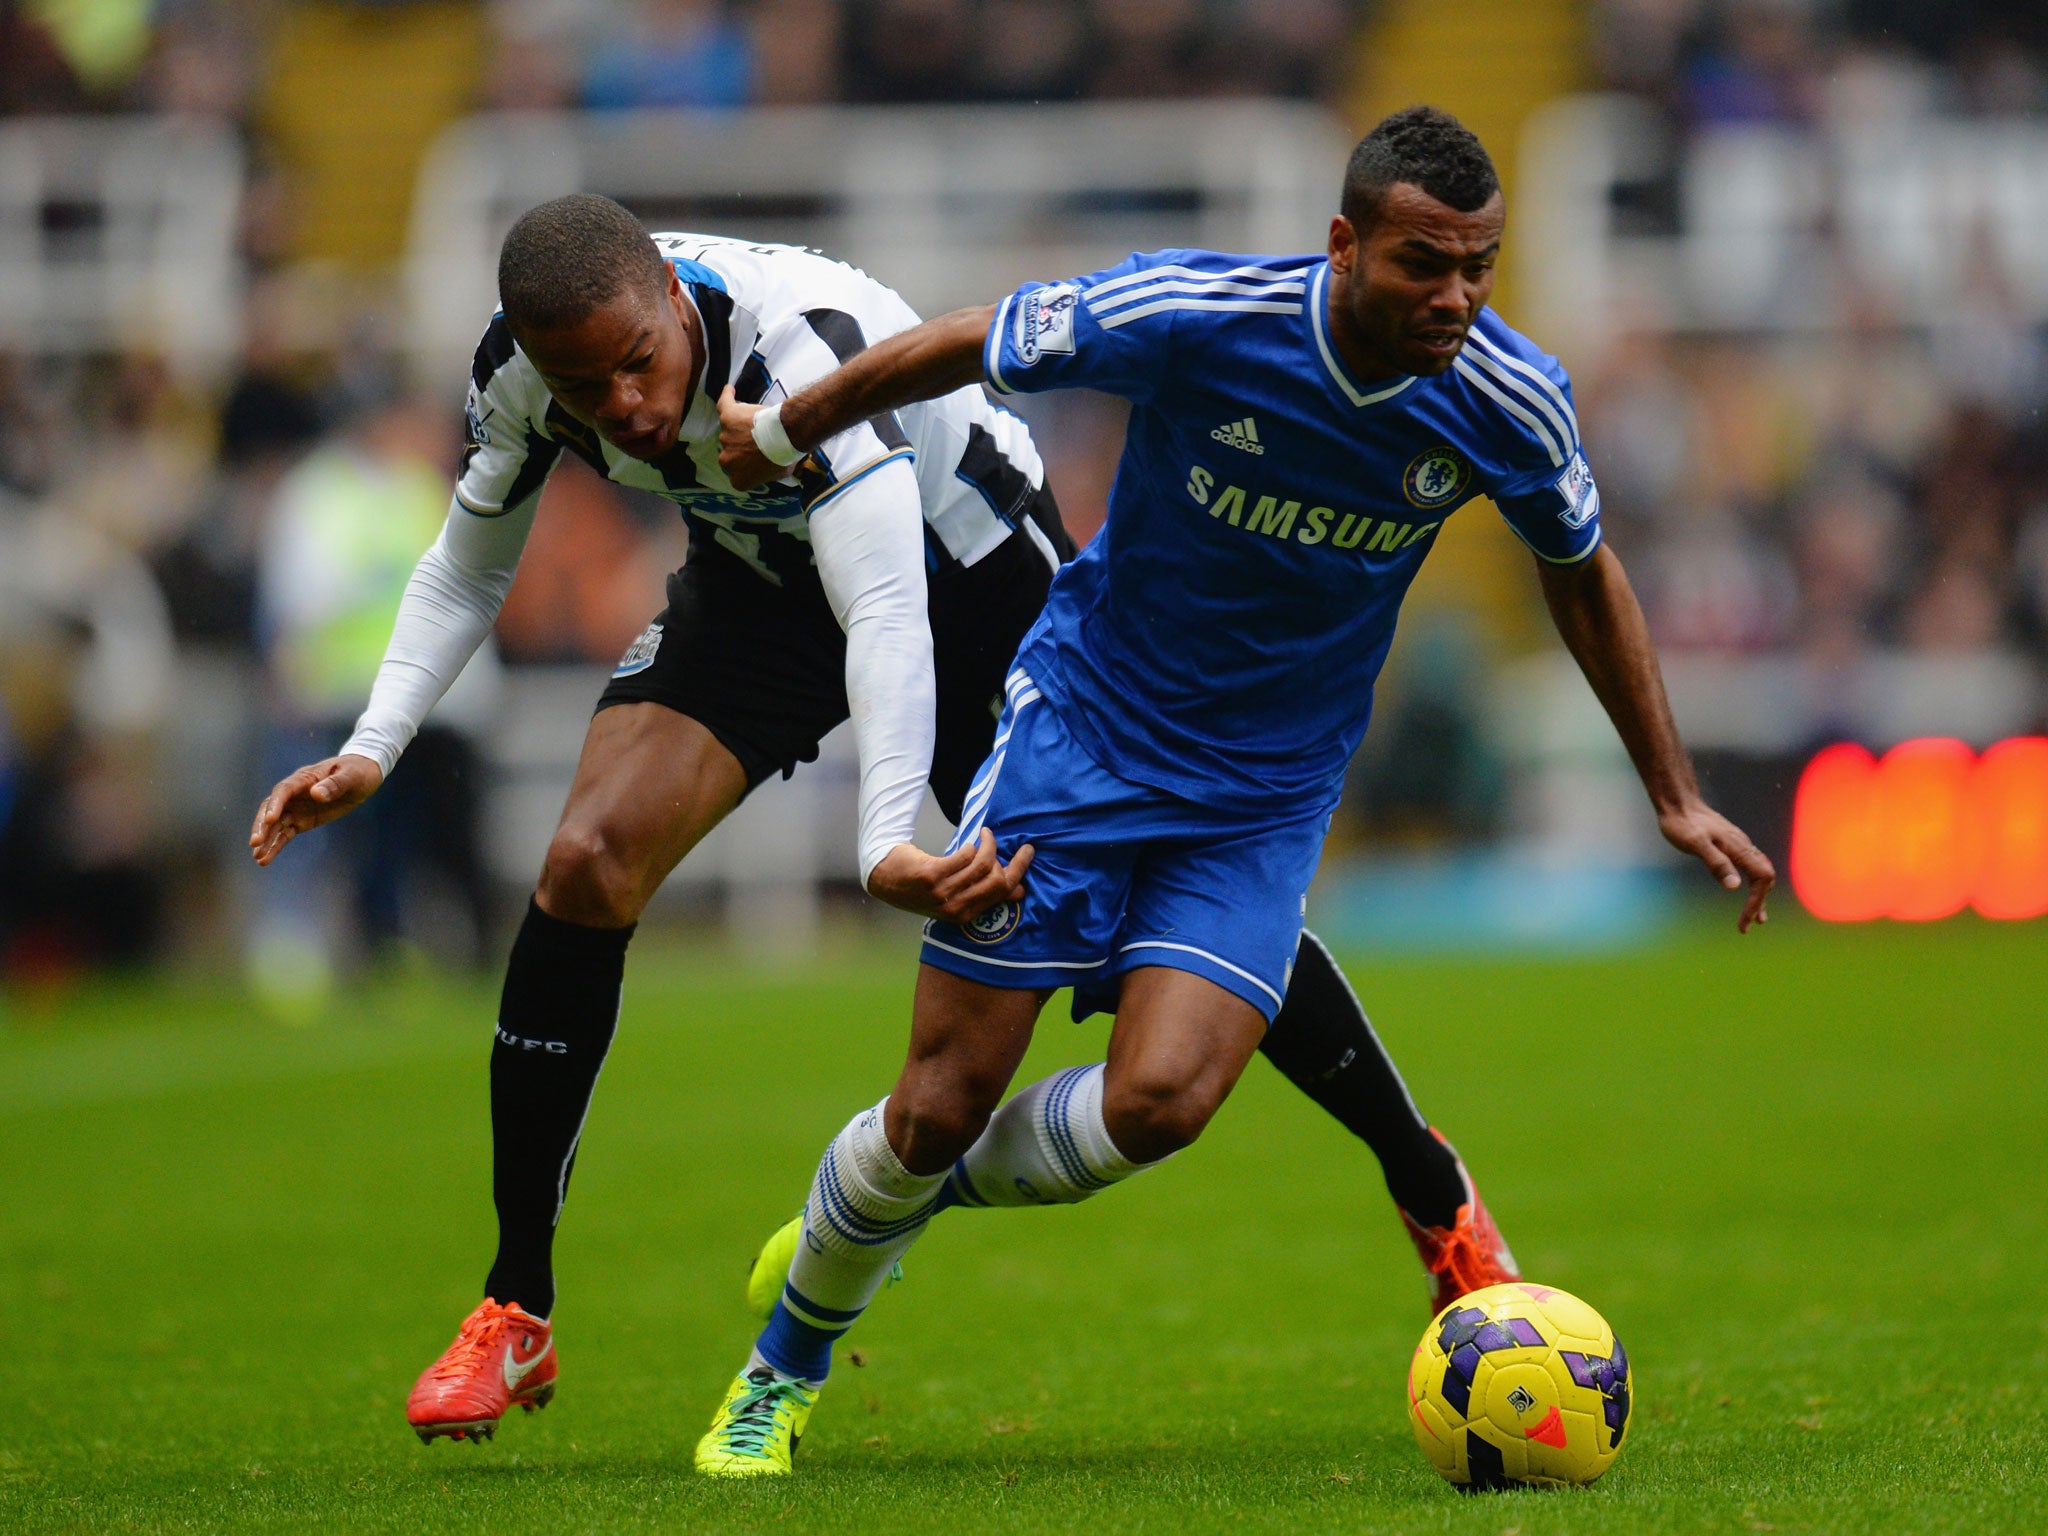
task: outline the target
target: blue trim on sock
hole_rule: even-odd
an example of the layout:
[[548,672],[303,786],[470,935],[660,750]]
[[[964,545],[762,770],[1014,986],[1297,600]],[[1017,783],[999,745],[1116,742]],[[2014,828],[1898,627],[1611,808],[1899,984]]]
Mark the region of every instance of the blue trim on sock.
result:
[[785,1286],[785,1296],[800,1310],[823,1323],[837,1323],[843,1326],[849,1326],[861,1316],[863,1308],[848,1310],[827,1308],[814,1302],[787,1280]]
[[990,1202],[980,1196],[974,1186],[963,1155],[956,1163],[939,1191],[938,1204],[934,1212],[960,1205],[976,1208],[989,1208]]
[[812,1382],[822,1382],[830,1371],[832,1346],[840,1333],[816,1328],[793,1316],[779,1299],[755,1346],[762,1358],[777,1371]]
[[1109,1181],[1100,1178],[1089,1169],[1067,1122],[1068,1107],[1080,1080],[1094,1069],[1091,1065],[1068,1069],[1053,1080],[1041,1107],[1041,1124],[1047,1135],[1048,1142],[1070,1183],[1087,1194],[1109,1188]]
[[859,1210],[848,1195],[838,1172],[836,1146],[829,1145],[819,1167],[816,1186],[820,1214],[836,1233],[850,1243],[870,1247],[891,1242],[920,1227],[933,1213],[937,1204],[936,1196],[905,1216],[887,1221],[880,1221]]

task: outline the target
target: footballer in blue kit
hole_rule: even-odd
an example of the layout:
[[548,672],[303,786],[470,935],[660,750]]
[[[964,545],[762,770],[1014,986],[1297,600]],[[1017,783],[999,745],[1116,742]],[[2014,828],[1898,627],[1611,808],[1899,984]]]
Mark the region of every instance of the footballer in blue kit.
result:
[[1136,257],[1076,282],[1026,285],[998,307],[985,344],[986,378],[1001,393],[1084,386],[1126,396],[1134,406],[1104,530],[1056,579],[1043,613],[1020,647],[996,750],[971,791],[956,846],[990,825],[1004,854],[1028,842],[1036,852],[1030,897],[963,929],[933,925],[923,958],[939,968],[1017,986],[1082,983],[1081,1006],[1101,1001],[1096,984],[1137,963],[1182,965],[1237,993],[1271,1019],[1285,990],[1304,895],[1392,638],[1400,602],[1445,519],[1473,496],[1487,495],[1540,559],[1563,566],[1586,560],[1600,544],[1598,492],[1582,452],[1564,370],[1490,311],[1481,311],[1450,370],[1367,384],[1354,378],[1328,336],[1326,258],[1254,258],[1172,249]]
[[[1771,862],[1702,798],[1670,713],[1646,625],[1618,559],[1602,543],[1599,492],[1581,447],[1565,370],[1486,307],[1506,219],[1499,182],[1480,142],[1445,113],[1417,107],[1384,120],[1353,151],[1325,255],[1280,257],[1158,251],[1075,280],[1027,284],[996,305],[946,315],[881,342],[774,408],[724,404],[721,463],[736,484],[759,483],[847,424],[977,380],[1000,394],[1085,386],[1131,401],[1126,440],[1102,532],[1059,573],[1012,666],[994,748],[968,790],[955,847],[992,833],[1000,857],[1026,861],[1022,894],[964,925],[928,924],[906,1063],[890,1096],[854,1117],[822,1157],[774,1314],[698,1450],[699,1469],[727,1477],[785,1473],[839,1338],[933,1215],[949,1207],[1068,1203],[1090,1197],[1192,1143],[1228,1095],[1287,992],[1310,880],[1409,585],[1448,516],[1486,496],[1530,549],[1551,616],[1631,753],[1666,838],[1746,897],[1738,927],[1762,919]],[[1072,985],[1076,1012],[1115,1011],[1106,1062],[1067,1069],[1002,1100],[1046,999]]]

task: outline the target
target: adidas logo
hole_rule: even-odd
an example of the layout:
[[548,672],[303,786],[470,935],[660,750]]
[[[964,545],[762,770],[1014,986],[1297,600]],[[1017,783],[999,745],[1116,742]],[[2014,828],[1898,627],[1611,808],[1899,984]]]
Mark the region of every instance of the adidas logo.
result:
[[1265,448],[1259,441],[1254,420],[1249,416],[1241,420],[1213,428],[1210,435],[1214,440],[1256,455],[1263,455]]

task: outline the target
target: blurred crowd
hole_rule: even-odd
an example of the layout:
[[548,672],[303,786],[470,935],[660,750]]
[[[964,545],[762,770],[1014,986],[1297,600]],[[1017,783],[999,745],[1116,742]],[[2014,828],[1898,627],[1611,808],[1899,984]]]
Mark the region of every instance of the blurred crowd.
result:
[[[226,124],[244,143],[249,176],[236,243],[250,277],[242,355],[222,377],[188,378],[151,353],[0,357],[0,979],[43,976],[237,937],[254,980],[282,1002],[319,991],[348,956],[403,963],[411,933],[456,934],[453,959],[481,952],[494,921],[474,823],[493,655],[474,668],[372,808],[290,851],[258,886],[233,855],[260,788],[338,742],[366,690],[406,574],[444,515],[460,400],[408,394],[390,356],[390,300],[351,286],[340,295],[367,318],[335,327],[307,309],[336,308],[334,291],[303,282],[325,137],[346,132],[317,74],[338,55],[342,88],[368,90],[373,29],[407,80],[415,137],[463,110],[724,108],[764,103],[1026,101],[1235,94],[1328,97],[1336,93],[1359,8],[1348,0],[506,0],[493,4],[171,0],[95,4],[0,0],[0,116],[162,114]],[[644,623],[683,548],[673,509],[625,496],[573,465],[559,473],[495,643],[508,662],[589,661],[616,655]],[[405,920],[423,896],[440,902],[434,924]]]
[[[2048,336],[2025,312],[1980,229],[1955,230],[1951,287],[1932,326],[1907,327],[1842,264],[1824,283],[1827,325],[1822,335],[1672,338],[1655,326],[1633,334],[1581,386],[1582,414],[1618,542],[1644,551],[1646,602],[1666,646],[1749,652],[1796,646],[1836,661],[1875,645],[1948,652],[2048,645]],[[1603,84],[1653,104],[1680,137],[1735,125],[1772,125],[1836,139],[1938,117],[2012,123],[2048,116],[2048,7],[2035,0],[1964,0],[1933,6],[1906,0],[1597,0],[1592,51]],[[1651,188],[1630,215],[1647,233],[1676,212],[1676,190]]]
[[1656,102],[1682,124],[1768,123],[1846,128],[1884,118],[1935,113],[2008,117],[2048,111],[2048,8],[2033,0],[1762,0],[1592,0],[1591,58],[1600,84]]
[[2017,644],[2039,653],[2048,643],[2048,437],[2041,337],[2029,326],[1987,324],[1981,333],[1902,341],[1884,332],[1829,345],[1762,346],[1634,334],[1582,392],[1581,415],[1588,452],[1598,455],[1609,534],[1629,556],[1659,641],[1666,649],[1753,653],[1796,647],[1837,671],[1876,646],[1961,654]]
[[[251,279],[242,352],[221,377],[186,377],[149,353],[0,359],[0,978],[51,974],[249,935],[251,971],[283,991],[355,954],[404,956],[406,901],[435,901],[458,951],[483,953],[496,918],[473,827],[493,660],[394,779],[387,809],[258,894],[233,856],[257,794],[283,767],[332,747],[366,689],[405,576],[444,512],[460,400],[411,394],[376,327],[329,327],[315,346],[293,315],[295,228],[307,216],[263,94],[277,37],[310,16],[435,11],[476,41],[453,109],[735,107],[752,103],[1030,101],[1233,95],[1308,97],[1347,113],[1375,6],[1340,0],[507,0],[492,5],[0,0],[0,114],[171,113],[228,122],[248,146],[250,175],[238,240]],[[1880,647],[1947,652],[2048,648],[2048,344],[1989,262],[1960,250],[1952,310],[1934,327],[1908,326],[1849,288],[1831,325],[1797,336],[1680,336],[1646,321],[1577,378],[1582,426],[1615,543],[1635,571],[1660,643],[1674,650],[1848,658]],[[2048,113],[2048,9],[2035,0],[1593,0],[1585,81],[1651,102],[1680,136],[1736,121],[1848,130],[1879,117]],[[573,465],[559,474],[496,646],[505,663],[609,660],[657,607],[660,578],[683,554],[673,511],[626,497]],[[1498,830],[1499,770],[1474,737],[1472,676],[1488,663],[1453,628],[1413,633],[1415,683],[1381,721],[1382,789],[1473,835]],[[1045,436],[1063,504],[1084,531],[1099,521],[1117,442],[1115,419],[1054,404]]]
[[[731,107],[761,103],[931,103],[1247,95],[1327,97],[1337,89],[1364,6],[1361,0],[496,0],[483,6],[420,0],[333,0],[316,8],[329,11],[456,10],[475,13],[485,54],[474,104],[503,110]],[[292,23],[293,0],[171,0],[92,4],[9,0],[0,6],[0,111],[186,111],[239,120],[256,110],[264,41]]]

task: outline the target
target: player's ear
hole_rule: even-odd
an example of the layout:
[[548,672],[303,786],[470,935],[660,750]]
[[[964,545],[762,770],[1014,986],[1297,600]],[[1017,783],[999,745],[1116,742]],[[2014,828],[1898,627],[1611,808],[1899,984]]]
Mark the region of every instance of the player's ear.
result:
[[1340,213],[1332,217],[1328,240],[1328,258],[1332,270],[1339,275],[1348,275],[1355,260],[1358,243],[1356,230],[1347,217]]

